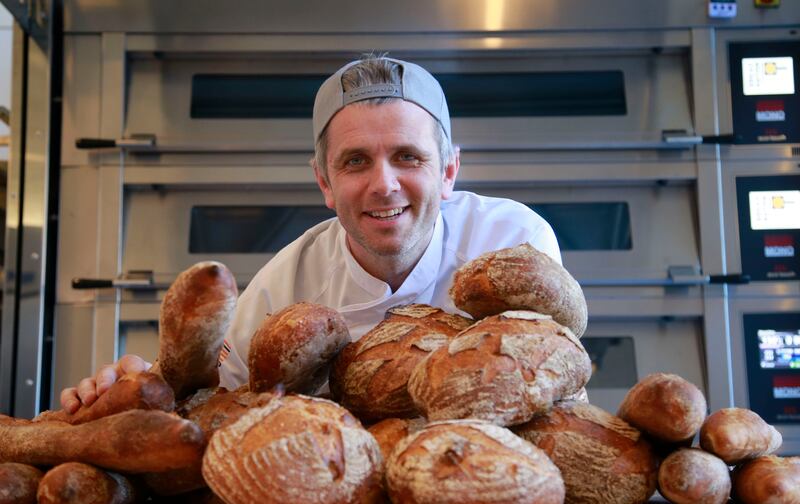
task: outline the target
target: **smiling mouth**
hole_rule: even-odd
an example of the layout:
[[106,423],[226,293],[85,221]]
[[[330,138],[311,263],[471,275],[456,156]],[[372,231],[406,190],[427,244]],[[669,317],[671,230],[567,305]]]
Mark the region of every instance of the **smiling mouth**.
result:
[[383,219],[391,219],[397,217],[405,211],[405,207],[400,207],[391,209],[378,211],[366,212],[369,215],[374,218]]

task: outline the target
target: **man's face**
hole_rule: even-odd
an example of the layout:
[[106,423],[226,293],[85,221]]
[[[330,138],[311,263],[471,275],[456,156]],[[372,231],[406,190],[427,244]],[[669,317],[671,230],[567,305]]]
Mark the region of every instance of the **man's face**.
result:
[[412,103],[401,100],[394,100],[380,105],[357,103],[347,106],[337,113],[328,125],[327,181],[320,172],[321,167],[315,167],[317,181],[325,197],[326,205],[335,211],[348,236],[348,243],[355,258],[364,264],[364,259],[372,264],[384,258],[414,263],[420,258],[429,242],[442,199],[450,197],[458,168],[458,157],[442,171],[438,147],[434,134],[435,120],[423,109]]

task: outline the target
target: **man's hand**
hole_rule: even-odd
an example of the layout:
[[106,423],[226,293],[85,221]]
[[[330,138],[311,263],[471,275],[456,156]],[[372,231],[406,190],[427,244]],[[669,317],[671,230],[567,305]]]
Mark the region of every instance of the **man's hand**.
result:
[[82,404],[88,406],[95,402],[97,398],[110,388],[120,377],[126,374],[147,371],[153,366],[140,357],[132,354],[128,354],[119,359],[116,363],[103,366],[94,377],[89,377],[80,381],[77,387],[64,388],[60,395],[61,406],[67,413],[71,414],[78,410]]

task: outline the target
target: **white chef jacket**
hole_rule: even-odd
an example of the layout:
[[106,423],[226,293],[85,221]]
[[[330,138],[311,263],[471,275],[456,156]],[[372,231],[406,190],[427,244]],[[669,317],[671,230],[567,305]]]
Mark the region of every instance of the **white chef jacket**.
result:
[[313,227],[280,251],[258,272],[239,298],[233,320],[226,336],[220,367],[220,384],[230,390],[248,382],[247,356],[252,335],[268,314],[276,312],[293,303],[307,301],[331,307],[341,313],[347,324],[351,337],[355,341],[381,321],[389,307],[414,303],[423,303],[442,308],[447,312],[464,314],[455,307],[448,293],[456,269],[483,253],[528,242],[560,263],[560,252],[553,230],[545,220],[523,204],[511,200],[481,196],[470,192],[455,191],[449,199],[443,200],[431,240],[422,257],[397,291],[392,292],[388,284],[368,274],[352,256],[346,243],[346,232],[335,217]]

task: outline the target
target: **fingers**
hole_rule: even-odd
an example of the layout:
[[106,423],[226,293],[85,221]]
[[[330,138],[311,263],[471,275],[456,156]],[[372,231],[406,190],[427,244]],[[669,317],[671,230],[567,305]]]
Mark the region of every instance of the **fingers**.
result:
[[77,387],[77,393],[80,400],[84,405],[88,406],[94,403],[97,398],[96,382],[94,377],[89,377],[80,381]]
[[70,415],[79,409],[81,402],[77,392],[77,387],[68,387],[61,391],[60,398],[60,402],[63,409],[67,411]]
[[114,384],[122,373],[118,372],[118,364],[104,365],[97,373],[94,379],[96,387],[95,390],[97,396],[101,395]]
[[153,365],[136,355],[128,354],[119,359],[117,365],[120,370],[120,375],[124,374],[141,372],[149,370]]

